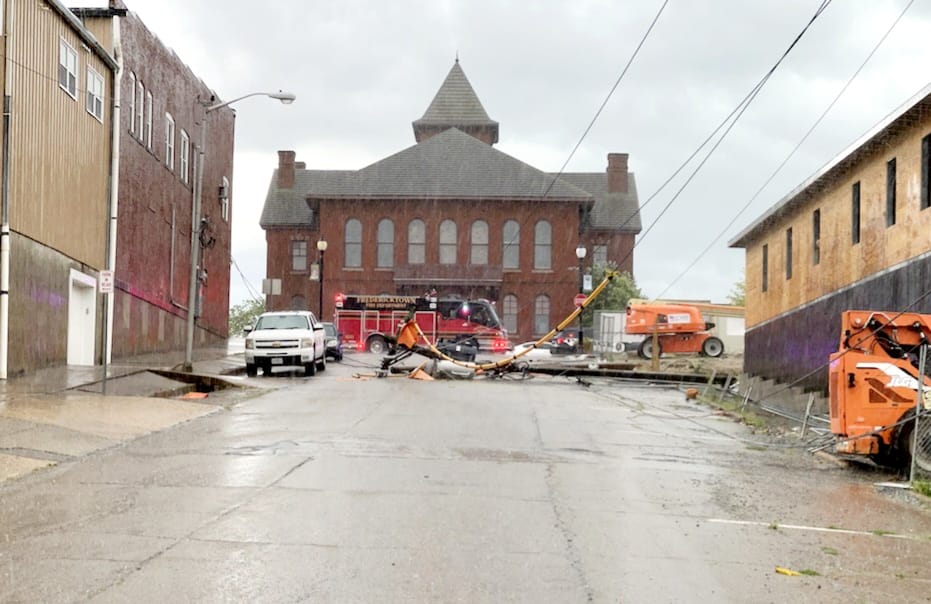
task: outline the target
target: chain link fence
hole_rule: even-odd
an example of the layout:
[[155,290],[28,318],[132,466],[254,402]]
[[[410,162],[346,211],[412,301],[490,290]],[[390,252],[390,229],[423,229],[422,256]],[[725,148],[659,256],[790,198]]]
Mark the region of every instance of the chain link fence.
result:
[[[918,380],[916,407],[906,415],[906,422],[897,427],[898,434],[905,441],[911,462],[910,477],[913,484],[916,480],[931,481],[931,390],[922,380]],[[928,345],[923,345],[920,350],[918,363],[919,376],[926,376],[928,368],[927,357]]]

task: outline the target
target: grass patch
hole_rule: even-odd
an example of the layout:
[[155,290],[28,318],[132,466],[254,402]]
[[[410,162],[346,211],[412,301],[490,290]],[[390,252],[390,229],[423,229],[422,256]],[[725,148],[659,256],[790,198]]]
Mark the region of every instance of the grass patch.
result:
[[771,522],[768,527],[770,530],[774,530],[774,531],[779,529],[779,526],[777,522]]
[[797,571],[802,575],[809,576],[821,576],[819,572],[809,569],[805,569]]
[[923,495],[927,497],[931,497],[931,481],[925,480],[917,480],[912,482],[912,489],[917,493]]
[[766,428],[766,420],[751,409],[749,404],[745,406],[742,398],[740,398],[729,395],[724,397],[719,401],[701,396],[698,398],[703,402],[717,408],[726,413],[737,418],[744,423],[756,429],[762,429]]
[[833,547],[823,546],[821,549],[823,553],[830,555],[836,556],[839,555],[839,551]]
[[746,449],[754,451],[768,451],[767,447],[766,447],[759,445],[746,445]]
[[879,536],[885,536],[892,535],[896,534],[892,531],[877,529],[878,530],[873,530],[872,529],[871,534]]

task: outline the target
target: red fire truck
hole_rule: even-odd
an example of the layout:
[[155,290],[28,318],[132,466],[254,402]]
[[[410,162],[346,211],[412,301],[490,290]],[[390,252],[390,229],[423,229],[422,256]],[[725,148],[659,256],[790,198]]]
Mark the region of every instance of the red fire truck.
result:
[[462,341],[473,339],[480,349],[503,353],[510,348],[507,333],[498,317],[493,304],[487,300],[438,299],[430,296],[423,297],[395,295],[349,295],[337,294],[336,299],[335,325],[342,336],[344,348],[381,354],[387,351],[389,342],[394,338],[400,325],[407,319],[411,311],[424,334],[435,344],[441,341]]

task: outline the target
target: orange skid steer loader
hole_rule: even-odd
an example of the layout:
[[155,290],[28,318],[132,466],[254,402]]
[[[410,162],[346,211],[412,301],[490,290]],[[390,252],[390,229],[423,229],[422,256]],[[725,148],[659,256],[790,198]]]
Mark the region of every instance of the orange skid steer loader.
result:
[[638,346],[638,355],[643,358],[651,358],[653,354],[653,334],[656,333],[658,346],[657,355],[664,353],[698,353],[711,357],[720,357],[724,351],[723,341],[708,332],[715,324],[705,322],[699,309],[695,306],[684,304],[664,304],[643,303],[627,305],[625,331],[629,334],[648,336]]
[[[931,377],[921,375],[917,365],[921,347],[931,343],[931,315],[911,312],[875,311],[844,311],[841,317],[841,335],[838,351],[830,355],[829,376],[830,429],[839,439],[835,448],[836,453],[852,456],[866,456],[883,465],[906,466],[914,454],[916,464],[926,471],[931,470],[931,430],[921,430],[917,437],[913,436],[916,412],[926,423],[931,392]],[[918,403],[919,380],[921,380],[922,402]]]

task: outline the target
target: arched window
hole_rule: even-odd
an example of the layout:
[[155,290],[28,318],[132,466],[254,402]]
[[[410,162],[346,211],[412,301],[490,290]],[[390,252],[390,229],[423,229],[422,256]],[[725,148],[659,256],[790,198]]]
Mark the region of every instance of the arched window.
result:
[[376,266],[379,268],[390,268],[394,266],[394,225],[392,221],[386,218],[381,220],[378,224],[377,231],[377,262]]
[[453,220],[447,219],[440,224],[439,241],[439,260],[440,264],[455,264],[457,261],[457,225]]
[[408,264],[423,264],[425,261],[425,224],[423,220],[419,219],[413,219],[408,225]]
[[471,232],[471,249],[470,264],[477,265],[484,265],[488,264],[488,241],[489,237],[488,228],[488,223],[482,220],[478,220],[472,223]]
[[347,268],[357,268],[362,266],[362,224],[358,219],[352,218],[345,222],[344,245],[345,245],[344,256],[344,266]]
[[516,334],[518,331],[518,300],[516,296],[508,293],[503,299],[502,311],[502,320],[505,328],[510,335]]
[[502,244],[503,253],[502,264],[504,269],[518,269],[520,263],[519,254],[520,232],[520,226],[518,222],[514,220],[507,220],[504,224],[502,233],[503,237],[503,246]]
[[550,329],[550,300],[548,296],[544,295],[540,295],[535,298],[534,311],[534,335],[542,335],[547,333]]
[[537,223],[535,227],[534,254],[534,268],[538,270],[550,270],[552,267],[551,257],[552,239],[552,228],[548,221],[542,220]]

